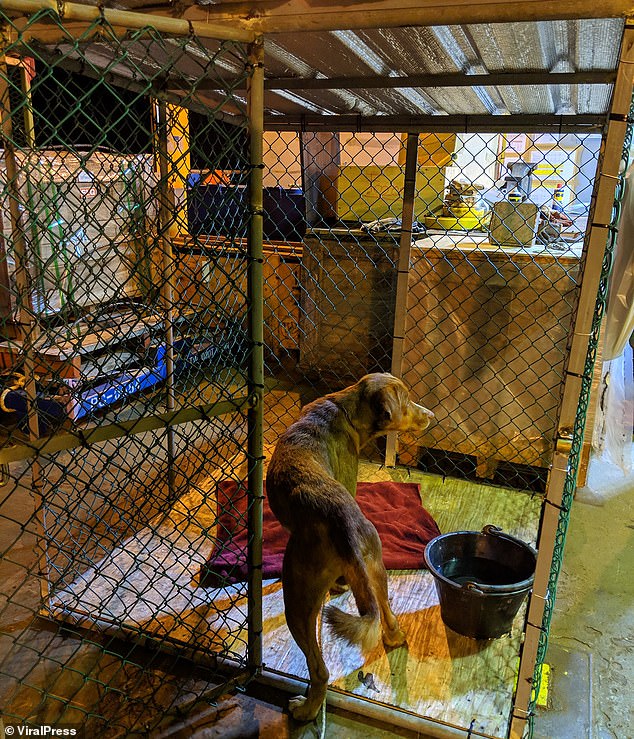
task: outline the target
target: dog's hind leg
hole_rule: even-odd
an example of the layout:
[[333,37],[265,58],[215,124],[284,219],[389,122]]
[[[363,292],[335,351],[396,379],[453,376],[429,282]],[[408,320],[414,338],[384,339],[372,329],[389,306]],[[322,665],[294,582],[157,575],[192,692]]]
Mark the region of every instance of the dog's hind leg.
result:
[[388,593],[388,581],[387,574],[382,559],[380,550],[377,556],[371,556],[367,562],[368,570],[379,605],[380,610],[383,635],[382,636],[384,644],[389,647],[395,647],[403,645],[406,640],[405,634],[400,628],[396,617],[391,608]]
[[307,696],[298,696],[289,700],[289,709],[293,717],[299,721],[311,721],[317,716],[325,697],[329,676],[317,638],[317,619],[329,586],[332,581],[332,576],[327,576],[314,560],[309,564],[296,548],[292,535],[285,551],[282,582],[287,625],[295,641],[304,654],[307,662],[310,683]]

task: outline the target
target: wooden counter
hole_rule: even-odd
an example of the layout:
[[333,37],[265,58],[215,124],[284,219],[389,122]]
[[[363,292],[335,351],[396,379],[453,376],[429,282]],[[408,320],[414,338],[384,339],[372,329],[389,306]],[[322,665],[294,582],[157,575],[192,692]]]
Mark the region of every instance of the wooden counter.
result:
[[300,368],[308,375],[326,375],[337,383],[337,387],[353,383],[366,373],[378,371],[390,371],[398,254],[398,238],[391,234],[374,235],[359,229],[315,229],[306,234],[301,265],[300,346]]
[[[545,250],[541,247],[503,249],[487,243],[484,236],[467,239],[449,235],[433,235],[416,243],[412,251],[407,300],[407,312],[402,375],[417,400],[434,411],[436,418],[420,443],[424,447],[475,456],[480,477],[491,476],[499,460],[544,467],[550,463],[568,339],[576,298],[581,244],[570,245],[563,251]],[[402,461],[418,453],[415,449],[402,448]]]
[[[413,244],[408,284],[402,368],[401,375],[415,398],[434,411],[437,418],[417,447],[400,443],[400,462],[417,465],[420,447],[473,456],[481,477],[491,476],[500,461],[547,468],[551,460],[567,344],[575,304],[582,243],[572,243],[559,250],[539,246],[504,248],[488,243],[486,234],[432,233]],[[301,262],[300,367],[305,373],[336,376],[341,385],[368,372],[391,370],[398,244],[394,234],[376,235],[353,229],[316,230],[306,235]]]

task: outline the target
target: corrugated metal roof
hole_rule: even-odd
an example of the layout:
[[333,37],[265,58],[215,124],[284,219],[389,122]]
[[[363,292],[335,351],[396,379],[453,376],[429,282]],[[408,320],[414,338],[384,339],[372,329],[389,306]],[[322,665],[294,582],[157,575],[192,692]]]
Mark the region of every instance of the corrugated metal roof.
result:
[[[614,75],[589,83],[578,77],[579,72],[612,73],[616,70],[624,21],[618,18],[595,19],[327,31],[273,34],[265,37],[265,71],[268,84],[276,84],[264,94],[267,117],[296,116],[306,114],[372,116],[464,116],[547,115],[551,116],[602,115],[608,111]],[[106,68],[123,80],[134,78],[141,69],[149,78],[169,66],[173,80],[165,83],[169,90],[174,79],[189,101],[216,104],[224,98],[207,79],[205,85],[196,84],[201,76],[209,77],[209,70],[196,59],[196,47],[215,51],[219,46],[212,41],[190,39],[191,50],[185,51],[181,40],[171,48],[169,42],[127,41],[128,59],[113,64],[114,53],[108,45],[93,42],[78,55],[69,43],[56,44],[58,64],[87,57],[95,69]],[[216,77],[227,79],[244,76],[244,68],[232,68],[229,57],[220,55]],[[538,75],[540,84],[521,84],[511,75],[529,72]],[[578,75],[556,83],[548,83],[548,74]],[[362,78],[347,86],[350,77]],[[417,82],[425,74],[425,84]]]
[[[274,35],[265,39],[265,62],[267,78],[281,80],[358,77],[404,77],[412,75],[460,73],[468,76],[499,72],[526,71],[548,73],[571,73],[585,71],[612,71],[616,68],[623,25],[622,19],[555,21],[322,32]],[[545,84],[537,86],[499,84],[491,86],[439,87],[435,86],[368,89],[278,90],[267,92],[266,105],[270,112],[298,114],[305,112],[335,114],[357,113],[363,115],[390,114],[546,114],[565,115],[606,113],[612,84]]]

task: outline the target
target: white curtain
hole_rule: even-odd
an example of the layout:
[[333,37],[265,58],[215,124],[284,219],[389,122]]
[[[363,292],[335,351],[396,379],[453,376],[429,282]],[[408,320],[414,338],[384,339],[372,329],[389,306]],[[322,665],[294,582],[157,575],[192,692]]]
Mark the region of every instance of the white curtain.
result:
[[614,260],[610,281],[604,328],[604,338],[603,355],[605,360],[611,360],[621,356],[634,331],[634,173],[634,163],[626,172],[626,182]]
[[603,359],[602,378],[598,390],[598,402],[596,420],[593,436],[593,448],[595,453],[606,461],[620,468],[624,474],[629,474],[632,466],[632,438],[634,423],[634,385],[632,347],[629,342],[634,330],[634,164],[626,172],[626,182],[613,265],[609,286],[608,298],[604,323]]

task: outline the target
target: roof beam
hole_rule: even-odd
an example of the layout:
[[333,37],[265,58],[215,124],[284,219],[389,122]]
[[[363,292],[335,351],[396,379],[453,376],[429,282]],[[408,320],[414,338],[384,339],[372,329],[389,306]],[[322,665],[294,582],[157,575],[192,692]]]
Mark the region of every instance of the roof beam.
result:
[[403,132],[420,133],[448,132],[467,133],[514,133],[518,132],[535,133],[586,133],[602,132],[606,122],[605,115],[594,114],[572,115],[567,116],[534,114],[518,115],[379,115],[375,116],[299,114],[295,115],[265,115],[265,130],[272,131],[386,132],[391,133]]
[[387,76],[383,75],[323,78],[274,78],[265,81],[265,90],[325,90],[348,89],[383,89],[408,87],[419,88],[445,88],[482,86],[486,87],[507,85],[518,86],[543,85],[612,84],[616,77],[616,71],[591,71],[566,73],[541,72],[512,72],[466,75],[462,73],[440,74],[420,74],[404,76]]
[[[541,72],[508,72],[467,75],[460,73],[436,74],[422,74],[403,76],[374,75],[370,76],[320,78],[291,77],[285,78],[273,78],[265,80],[265,89],[270,91],[311,90],[349,90],[411,88],[446,88],[484,86],[534,86],[545,85],[612,84],[616,77],[616,71],[587,71],[566,73]],[[219,78],[217,79],[199,79],[196,84],[196,89],[200,91],[217,89],[223,83],[227,88],[242,89],[246,87],[246,82]]]
[[400,27],[533,21],[544,20],[561,20],[616,17],[625,18],[634,13],[634,2],[627,0],[526,0],[512,3],[507,0],[365,0],[353,3],[329,0],[252,0],[188,7],[183,15],[184,19],[237,24],[257,33],[274,33]]

